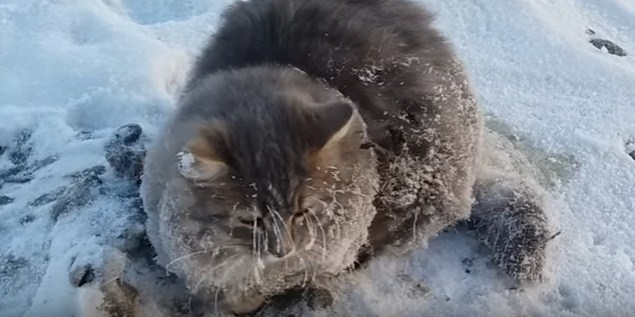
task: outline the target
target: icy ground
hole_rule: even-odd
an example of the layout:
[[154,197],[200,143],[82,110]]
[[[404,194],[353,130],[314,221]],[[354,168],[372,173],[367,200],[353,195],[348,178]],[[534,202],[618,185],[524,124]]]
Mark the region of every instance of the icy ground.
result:
[[[492,118],[491,125],[513,137],[545,173],[561,235],[552,242],[552,255],[548,282],[520,290],[488,263],[488,255],[470,235],[453,228],[432,241],[428,247],[399,262],[378,260],[367,270],[357,274],[348,301],[351,315],[372,316],[631,316],[635,315],[635,160],[627,154],[635,150],[635,6],[634,0],[423,0],[438,15],[437,26],[452,40],[468,68],[484,111]],[[87,283],[91,274],[81,269],[98,260],[107,246],[123,249],[136,249],[128,240],[143,231],[136,198],[128,194],[134,185],[116,175],[106,162],[104,148],[119,125],[138,122],[144,129],[143,142],[149,142],[172,107],[194,53],[217,24],[220,12],[231,0],[0,0],[0,263],[0,317],[27,316],[72,316],[77,306],[77,285]],[[628,56],[610,55],[608,47],[598,49],[588,42],[592,38],[609,40],[621,46]]]

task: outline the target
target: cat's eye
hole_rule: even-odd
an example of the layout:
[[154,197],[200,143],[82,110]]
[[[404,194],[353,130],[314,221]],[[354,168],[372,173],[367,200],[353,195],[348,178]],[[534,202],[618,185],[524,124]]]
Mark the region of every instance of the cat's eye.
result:
[[251,227],[261,227],[265,224],[264,223],[261,217],[241,217],[238,219],[241,224]]
[[303,209],[301,209],[295,212],[292,216],[294,219],[298,219],[302,218],[307,215],[309,214],[309,209],[305,208]]
[[309,209],[307,208],[303,208],[305,209],[301,209],[295,213],[295,215],[300,216],[304,215],[309,213]]

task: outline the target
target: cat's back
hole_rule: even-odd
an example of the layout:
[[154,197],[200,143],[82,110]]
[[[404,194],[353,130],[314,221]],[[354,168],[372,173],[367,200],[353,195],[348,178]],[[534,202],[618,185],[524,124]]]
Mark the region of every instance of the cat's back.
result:
[[425,58],[428,63],[444,64],[452,53],[443,38],[431,27],[432,17],[421,7],[407,0],[257,0],[236,2],[223,14],[223,24],[200,56],[191,76],[191,85],[216,70],[237,68],[269,63],[293,65],[315,76],[331,81],[334,86],[340,86],[352,69],[371,61],[376,63],[398,59],[405,56]]

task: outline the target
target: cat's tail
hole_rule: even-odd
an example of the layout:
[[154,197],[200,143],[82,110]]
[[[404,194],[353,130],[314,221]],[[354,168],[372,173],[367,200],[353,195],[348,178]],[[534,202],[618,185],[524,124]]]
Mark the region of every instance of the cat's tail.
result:
[[535,282],[543,279],[543,273],[547,258],[547,245],[557,234],[551,228],[551,220],[548,194],[540,185],[536,177],[537,173],[523,154],[515,148],[511,142],[495,132],[485,131],[483,157],[474,188],[475,205],[473,205],[470,223],[481,241],[493,251],[493,261],[509,275],[519,281]]

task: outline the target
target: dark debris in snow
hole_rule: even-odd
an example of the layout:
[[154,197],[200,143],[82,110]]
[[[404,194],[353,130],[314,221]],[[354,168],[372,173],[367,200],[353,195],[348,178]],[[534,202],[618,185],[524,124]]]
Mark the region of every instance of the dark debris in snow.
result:
[[106,159],[112,168],[122,177],[139,182],[143,169],[143,163],[146,151],[144,145],[139,140],[142,133],[142,128],[137,124],[128,124],[119,128],[106,146]]

